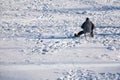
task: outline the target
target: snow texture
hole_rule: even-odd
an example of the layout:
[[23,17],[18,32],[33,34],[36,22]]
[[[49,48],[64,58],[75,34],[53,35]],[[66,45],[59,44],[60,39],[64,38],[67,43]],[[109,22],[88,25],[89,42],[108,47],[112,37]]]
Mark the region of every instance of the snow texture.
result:
[[70,72],[64,74],[66,75],[62,78],[58,78],[57,80],[120,80],[120,73],[97,73],[91,70],[79,69],[75,70],[71,70]]
[[[57,80],[114,80],[119,80],[120,78],[120,20],[120,0],[0,0],[0,80]],[[80,27],[85,20],[88,16],[95,25],[94,34],[94,38],[91,38],[89,34],[87,34],[87,41],[83,35],[77,38],[74,38],[74,33],[77,33],[82,30]],[[102,72],[99,70],[107,68],[103,65],[108,65],[110,69],[107,71],[102,70]],[[98,65],[102,63],[101,67],[94,65],[92,65],[97,63]],[[31,70],[27,70],[27,69],[29,65],[30,69]],[[82,66],[83,63],[87,66]],[[14,65],[14,68],[10,67]],[[93,67],[97,69],[95,71]]]

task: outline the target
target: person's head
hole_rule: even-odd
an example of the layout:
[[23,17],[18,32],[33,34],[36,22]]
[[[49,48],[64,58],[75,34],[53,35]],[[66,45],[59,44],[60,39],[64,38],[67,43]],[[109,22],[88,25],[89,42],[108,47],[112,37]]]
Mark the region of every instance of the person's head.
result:
[[86,21],[90,19],[88,18],[87,16]]

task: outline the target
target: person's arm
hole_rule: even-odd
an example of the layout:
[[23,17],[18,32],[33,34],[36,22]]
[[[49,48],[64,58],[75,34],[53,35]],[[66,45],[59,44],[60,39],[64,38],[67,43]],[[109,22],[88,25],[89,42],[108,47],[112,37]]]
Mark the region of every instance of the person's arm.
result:
[[84,26],[85,22],[84,22],[81,27],[83,30]]
[[92,26],[92,30],[96,27],[94,25],[91,21]]

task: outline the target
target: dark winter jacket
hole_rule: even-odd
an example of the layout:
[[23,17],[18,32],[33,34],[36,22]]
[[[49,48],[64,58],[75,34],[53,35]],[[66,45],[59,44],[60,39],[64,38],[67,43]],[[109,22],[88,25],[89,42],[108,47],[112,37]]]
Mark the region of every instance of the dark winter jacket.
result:
[[94,24],[88,19],[90,18],[86,18],[86,21],[82,24],[81,28],[83,29],[84,33],[88,33],[93,31],[94,27]]

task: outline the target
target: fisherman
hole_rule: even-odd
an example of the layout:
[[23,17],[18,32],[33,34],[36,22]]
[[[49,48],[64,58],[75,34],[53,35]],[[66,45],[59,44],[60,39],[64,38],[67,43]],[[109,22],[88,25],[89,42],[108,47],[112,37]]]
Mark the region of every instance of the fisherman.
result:
[[75,37],[79,37],[80,35],[85,34],[85,39],[86,37],[86,33],[90,33],[90,36],[93,37],[94,37],[93,31],[94,27],[94,25],[90,20],[89,18],[86,18],[86,21],[82,24],[81,28],[84,29],[76,34],[74,34]]

